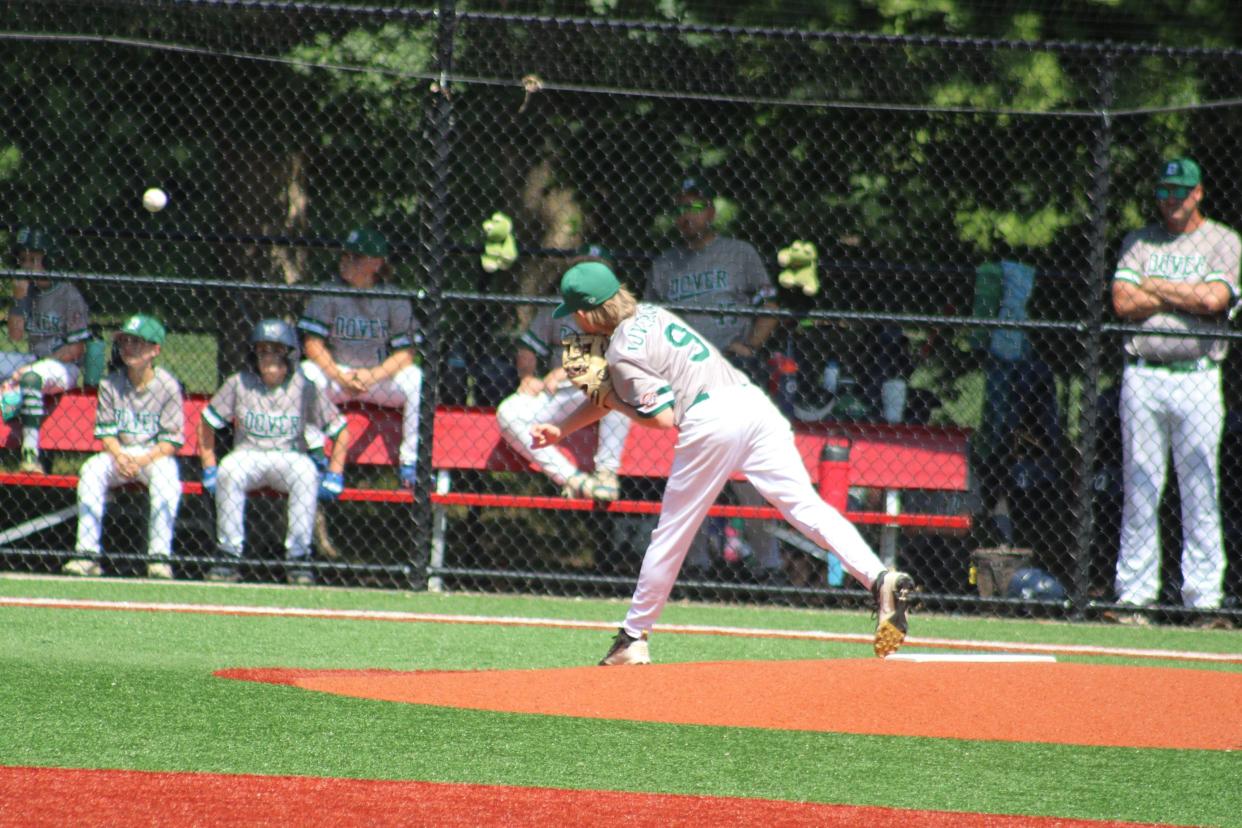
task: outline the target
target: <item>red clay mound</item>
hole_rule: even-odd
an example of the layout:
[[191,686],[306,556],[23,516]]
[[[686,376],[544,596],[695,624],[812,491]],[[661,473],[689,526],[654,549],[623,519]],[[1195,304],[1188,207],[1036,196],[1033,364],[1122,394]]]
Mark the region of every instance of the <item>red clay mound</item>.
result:
[[297,777],[13,767],[0,767],[0,824],[36,828],[56,826],[212,826],[296,825],[305,828],[353,826],[497,826],[531,828],[567,824],[567,814],[576,826],[627,826],[631,828],[667,828],[671,826],[780,826],[784,828],[850,826],[880,828],[1128,828],[1135,824],[1021,816],[1007,816],[747,799],[418,782]]
[[[687,724],[965,739],[1137,747],[1219,750],[1242,749],[1242,676],[1231,673],[1178,669],[1060,663],[916,663],[868,660],[695,663],[610,668],[588,667],[539,670],[428,672],[244,669],[218,671],[218,677],[290,685],[304,689],[378,700],[504,712]],[[712,687],[712,705],[703,705],[703,687]]]

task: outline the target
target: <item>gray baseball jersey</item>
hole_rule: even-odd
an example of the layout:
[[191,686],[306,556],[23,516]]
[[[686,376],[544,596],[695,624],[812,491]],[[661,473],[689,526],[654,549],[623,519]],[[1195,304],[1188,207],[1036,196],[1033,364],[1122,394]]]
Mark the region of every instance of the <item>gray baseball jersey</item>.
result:
[[552,317],[553,307],[540,307],[530,325],[520,338],[519,345],[535,353],[545,366],[545,371],[562,366],[562,341],[570,335],[583,333],[581,329],[573,320],[572,316],[557,319]]
[[[1155,277],[1183,283],[1224,283],[1235,301],[1239,294],[1239,264],[1242,257],[1242,242],[1236,232],[1221,223],[1206,219],[1194,232],[1182,234],[1171,234],[1163,227],[1154,225],[1129,233],[1124,239],[1114,279],[1139,284],[1144,277]],[[1224,358],[1228,347],[1227,340],[1136,335],[1128,339],[1126,352],[1155,361],[1194,360],[1206,355],[1217,361]],[[1207,332],[1223,330],[1226,322],[1225,317],[1209,318],[1174,312],[1161,312],[1141,322],[1145,329]]]
[[390,298],[338,295],[316,295],[309,301],[297,325],[302,332],[324,339],[338,364],[354,367],[370,367],[380,364],[394,351],[413,347],[416,328],[409,301]]
[[95,431],[95,438],[114,437],[124,446],[154,447],[158,442],[167,442],[179,447],[184,443],[183,393],[180,384],[172,374],[157,366],[152,380],[142,389],[135,388],[124,369],[112,372],[99,384]]
[[759,255],[753,246],[743,241],[719,236],[700,252],[678,247],[663,254],[653,262],[643,299],[650,302],[687,304],[714,308],[717,312],[687,314],[686,319],[699,334],[722,351],[732,342],[744,336],[751,327],[754,317],[729,314],[726,309],[757,307],[773,299],[776,291]]
[[233,450],[248,449],[267,451],[306,451],[305,426],[316,426],[334,439],[346,425],[345,419],[323,391],[307,379],[300,370],[296,370],[279,386],[270,389],[255,372],[244,371],[231,375],[216,393],[202,412],[203,419],[216,430],[232,425],[234,429]]
[[88,340],[90,336],[88,325],[88,308],[80,292],[73,285],[61,282],[55,282],[44,290],[31,285],[32,300],[28,309],[23,312],[25,319],[25,330],[30,353],[39,358],[47,357],[64,345]]
[[672,312],[651,304],[639,303],[635,314],[622,322],[612,335],[607,354],[614,391],[626,402],[635,407],[641,416],[650,418],[671,405],[674,409],[674,423],[680,426],[689,408],[706,399],[712,390],[749,384],[747,378],[722,357],[718,349]]

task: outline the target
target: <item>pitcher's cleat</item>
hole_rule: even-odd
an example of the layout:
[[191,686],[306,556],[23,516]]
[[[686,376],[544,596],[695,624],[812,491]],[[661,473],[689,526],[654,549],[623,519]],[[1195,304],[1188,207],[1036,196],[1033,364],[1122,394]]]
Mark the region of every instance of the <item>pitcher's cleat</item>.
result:
[[905,639],[908,630],[907,611],[909,597],[915,586],[913,579],[907,574],[893,570],[886,570],[880,574],[872,586],[872,591],[876,602],[877,622],[874,641],[874,651],[877,657],[884,658],[898,650]]
[[623,629],[619,629],[609,650],[603,659],[599,662],[599,666],[626,665],[647,665],[651,664],[648,645],[648,636],[645,632],[639,638],[632,637]]

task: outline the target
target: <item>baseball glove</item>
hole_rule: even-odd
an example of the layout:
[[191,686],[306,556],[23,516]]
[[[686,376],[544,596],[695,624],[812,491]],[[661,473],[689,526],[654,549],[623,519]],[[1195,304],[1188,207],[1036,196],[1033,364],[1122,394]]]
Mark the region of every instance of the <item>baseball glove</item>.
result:
[[568,379],[585,393],[595,405],[603,407],[611,386],[608,363],[605,356],[609,341],[608,337],[596,334],[575,334],[562,340],[562,363]]

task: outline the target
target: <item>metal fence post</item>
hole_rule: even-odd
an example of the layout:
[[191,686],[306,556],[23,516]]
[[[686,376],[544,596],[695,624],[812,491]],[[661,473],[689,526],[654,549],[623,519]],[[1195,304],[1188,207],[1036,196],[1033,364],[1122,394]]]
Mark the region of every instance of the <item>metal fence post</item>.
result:
[[1109,281],[1108,234],[1107,210],[1110,204],[1112,128],[1112,107],[1115,94],[1113,56],[1105,56],[1101,74],[1099,124],[1092,150],[1093,170],[1090,198],[1092,206],[1089,267],[1089,278],[1095,287],[1094,300],[1085,310],[1084,350],[1086,359],[1080,415],[1080,469],[1077,477],[1078,529],[1076,534],[1075,565],[1072,592],[1074,617],[1083,618],[1087,607],[1090,577],[1092,539],[1094,532],[1093,473],[1097,451],[1097,415],[1098,385],[1100,374],[1102,327],[1104,318],[1103,299]]
[[437,12],[437,63],[438,79],[432,86],[433,101],[424,124],[429,163],[427,197],[422,212],[425,241],[422,247],[427,298],[425,323],[422,401],[419,426],[418,482],[415,488],[417,522],[414,557],[411,563],[410,586],[416,589],[439,588],[439,577],[426,579],[432,522],[435,513],[429,497],[434,490],[432,463],[432,440],[435,412],[439,397],[439,367],[441,363],[444,314],[445,269],[449,246],[447,213],[450,199],[450,163],[452,155],[452,98],[449,78],[452,72],[457,19],[455,0],[441,0]]

